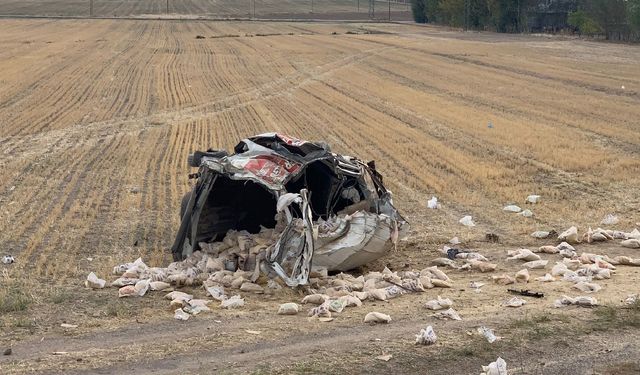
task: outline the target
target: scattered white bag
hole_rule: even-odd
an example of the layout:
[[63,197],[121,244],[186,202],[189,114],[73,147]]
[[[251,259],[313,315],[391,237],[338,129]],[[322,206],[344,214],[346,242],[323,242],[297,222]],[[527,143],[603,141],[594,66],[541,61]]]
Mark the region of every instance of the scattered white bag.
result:
[[602,225],[614,225],[618,223],[619,221],[618,217],[617,216],[612,214],[609,214],[605,216],[601,222]]
[[539,239],[543,239],[549,237],[550,233],[551,232],[545,231],[536,231],[530,234],[531,237]]
[[499,337],[494,334],[493,330],[488,328],[484,326],[480,326],[482,327],[478,327],[477,331],[485,337],[489,343],[492,343],[501,339],[503,337]]
[[388,323],[391,321],[391,317],[388,315],[383,313],[377,312],[370,312],[365,316],[364,321],[364,323]]
[[13,256],[9,255],[4,255],[2,258],[2,263],[5,264],[11,264],[15,262],[15,258]]
[[460,244],[461,242],[457,236],[455,237],[454,237],[450,240],[449,241],[450,244],[455,245]]
[[214,286],[205,287],[205,289],[210,296],[216,300],[221,301],[223,301],[227,299],[224,288],[222,285],[212,285]]
[[162,281],[152,281],[154,282],[150,282],[149,286],[151,291],[162,291],[170,288],[170,284]]
[[548,262],[548,260],[535,260],[537,261],[532,261],[524,263],[523,266],[524,267],[530,269],[543,269],[547,266]]
[[567,306],[571,305],[575,305],[584,307],[588,307],[597,306],[598,304],[597,300],[592,297],[581,296],[574,298],[563,296],[562,298],[558,299],[554,302],[554,307],[558,308]]
[[310,303],[311,304],[320,305],[324,303],[329,297],[327,295],[321,294],[312,294],[306,296],[302,299],[301,303],[304,304]]
[[149,289],[150,285],[150,279],[144,279],[146,280],[141,280],[136,283],[134,287],[136,295],[141,297],[144,296]]
[[182,308],[179,308],[174,311],[174,317],[176,320],[180,320],[185,321],[189,319],[190,318],[190,314],[186,313]]
[[421,329],[420,333],[416,335],[416,344],[425,345],[432,345],[436,343],[437,337],[432,327],[433,326],[428,325],[426,329]]
[[526,203],[533,204],[535,204],[539,202],[541,198],[541,196],[539,195],[529,195],[526,199]]
[[621,246],[628,248],[640,248],[640,240],[633,238],[629,239],[628,239],[621,242]]
[[533,217],[534,215],[532,211],[528,209],[526,209],[519,213],[518,214],[518,215],[529,218],[529,217]]
[[245,303],[243,297],[242,299],[239,295],[235,295],[221,302],[221,306],[222,308],[233,309],[242,307]]
[[535,278],[536,281],[545,282],[551,282],[556,281],[555,277],[548,273],[543,276],[544,277],[539,277]]
[[571,286],[574,288],[586,293],[590,293],[597,292],[602,288],[599,284],[586,282],[587,281],[581,281]]
[[450,308],[452,305],[452,301],[449,299],[442,299],[439,295],[436,300],[431,300],[425,303],[425,307],[428,309],[438,311],[436,310],[446,309]]
[[277,313],[279,315],[296,315],[299,311],[299,306],[295,303],[283,303],[285,304],[281,304]]
[[503,208],[503,211],[515,213],[518,213],[522,211],[522,210],[519,206],[515,205],[508,205]]
[[94,272],[91,272],[88,276],[86,282],[85,280],[85,285],[87,288],[96,289],[101,289],[105,287],[106,281],[97,277]]
[[558,240],[567,242],[567,243],[571,244],[575,244],[579,242],[577,228],[574,226],[570,227],[570,228],[563,232],[558,236]]
[[631,294],[630,296],[629,294],[625,300],[625,304],[628,305],[632,305],[637,303],[640,298],[640,294]]
[[427,203],[427,207],[431,209],[436,209],[440,208],[440,204],[439,206],[437,197],[433,196]]
[[187,301],[193,299],[193,295],[188,294],[180,291],[172,291],[164,296],[164,298],[169,300],[173,300],[177,299]]
[[534,261],[541,260],[541,257],[530,250],[528,249],[518,249],[516,250],[509,250],[507,253],[508,257],[507,260],[515,260]]
[[509,300],[503,303],[503,306],[510,307],[520,307],[527,303],[526,302],[526,301],[517,297],[514,297]]
[[473,223],[472,216],[465,216],[459,220],[459,223],[468,227],[473,227],[477,224]]
[[515,281],[519,283],[528,283],[530,276],[530,275],[527,269],[522,269],[515,274]]
[[458,313],[457,313],[454,309],[451,308],[447,309],[447,310],[435,313],[434,317],[441,319],[443,319],[462,320]]
[[487,366],[482,366],[483,373],[480,375],[508,375],[506,362],[501,358],[499,356],[496,361],[491,363]]

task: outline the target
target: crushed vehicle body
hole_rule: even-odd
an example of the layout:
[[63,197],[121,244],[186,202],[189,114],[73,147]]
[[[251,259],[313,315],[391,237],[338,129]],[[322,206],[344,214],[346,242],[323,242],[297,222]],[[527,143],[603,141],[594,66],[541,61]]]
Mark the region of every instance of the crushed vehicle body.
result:
[[386,254],[408,231],[408,224],[393,206],[390,192],[385,188],[373,162],[365,163],[356,158],[332,153],[327,144],[300,140],[274,133],[268,133],[244,139],[234,149],[234,154],[213,150],[191,154],[189,158],[189,165],[200,169],[189,177],[198,179],[191,192],[184,196],[181,208],[181,224],[172,248],[174,260],[180,261],[199,251],[219,259],[227,270],[253,271],[257,279],[259,273],[281,277],[289,286],[306,285],[312,267],[332,271],[346,271],[376,260]]

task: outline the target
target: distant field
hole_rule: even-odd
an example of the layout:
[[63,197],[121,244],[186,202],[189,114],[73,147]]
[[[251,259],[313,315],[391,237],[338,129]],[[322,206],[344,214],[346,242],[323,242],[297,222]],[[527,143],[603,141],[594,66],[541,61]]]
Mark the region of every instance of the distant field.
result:
[[[479,373],[481,367],[503,355],[515,373],[638,373],[640,309],[619,308],[628,293],[638,292],[639,268],[619,266],[613,279],[599,281],[604,290],[595,294],[604,308],[551,309],[554,299],[578,293],[566,282],[518,284],[545,293],[545,299],[531,299],[519,310],[508,310],[500,304],[512,296],[489,276],[517,272],[522,264],[505,261],[506,250],[554,243],[554,239],[535,241],[528,235],[536,230],[597,227],[604,216],[614,211],[621,220],[615,229],[632,230],[640,218],[640,47],[543,37],[458,32],[440,28],[381,23],[227,22],[147,20],[4,20],[0,21],[0,254],[14,254],[17,263],[0,267],[0,349],[13,347],[13,355],[0,357],[1,374],[76,373],[138,374],[239,372],[246,373],[424,373]],[[179,323],[166,303],[158,293],[139,298],[117,299],[117,289],[85,290],[81,285],[91,270],[110,281],[112,266],[141,257],[151,266],[169,265],[169,249],[179,224],[179,200],[189,188],[187,154],[210,147],[230,150],[241,138],[272,130],[304,139],[327,141],[335,151],[375,161],[398,206],[412,226],[410,238],[370,269],[419,270],[441,255],[437,250],[457,235],[466,247],[482,252],[500,268],[494,273],[446,269],[454,285],[347,310],[330,323],[306,320],[306,311],[294,317],[275,315],[280,303],[301,301],[302,292],[285,288],[274,295],[241,294],[248,300],[244,309],[228,311],[214,305],[214,311]],[[422,305],[438,295],[453,299],[462,322],[438,322]],[[638,258],[638,249],[625,249],[613,242],[577,245],[581,251]],[[501,208],[510,201],[523,206],[526,195],[541,194],[533,219],[505,213]],[[434,347],[415,346],[413,334],[432,323],[440,339]],[[379,327],[362,324],[363,314],[374,309],[393,315],[393,323]],[[481,337],[468,335],[482,324],[506,339],[490,345]],[[463,215],[472,215],[477,226],[469,229],[457,223]],[[428,210],[425,202],[435,194],[443,209]],[[500,244],[483,242],[487,231],[500,235]],[[481,293],[471,292],[470,281],[486,283]],[[375,358],[386,352],[394,355],[389,363]],[[183,289],[204,297],[202,287]],[[60,323],[78,324],[76,329],[61,328]],[[532,278],[549,270],[532,270]],[[560,256],[544,254],[553,263]]]
[[[96,0],[93,3],[93,15],[99,17],[117,17],[147,15],[162,15],[211,17],[216,18],[245,18],[249,17],[264,18],[294,18],[351,19],[365,19],[369,17],[369,2],[365,0],[257,0],[245,0],[239,1],[229,0]],[[58,16],[88,16],[90,12],[90,0],[9,0],[0,2],[0,15],[35,15]],[[408,3],[392,1],[391,6],[392,19],[401,20],[409,20],[411,15]],[[384,19],[388,18],[389,4],[385,1],[376,1],[373,17]]]

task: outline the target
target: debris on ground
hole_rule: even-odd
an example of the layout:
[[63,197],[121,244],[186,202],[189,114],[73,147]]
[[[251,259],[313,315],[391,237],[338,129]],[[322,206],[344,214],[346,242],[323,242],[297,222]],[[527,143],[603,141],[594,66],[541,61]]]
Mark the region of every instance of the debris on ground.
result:
[[440,207],[440,203],[439,205],[437,197],[433,196],[427,203],[427,207],[431,209],[439,209]]
[[436,310],[447,309],[451,307],[453,303],[450,299],[442,299],[439,295],[436,300],[431,300],[425,303],[425,307],[428,309],[432,310]]
[[386,362],[390,360],[390,359],[394,357],[390,354],[382,354],[384,355],[377,356],[376,359],[381,360]]
[[13,256],[9,255],[4,255],[1,260],[3,264],[11,264],[15,262],[15,258]]
[[500,357],[498,357],[496,361],[491,363],[487,366],[482,366],[482,371],[481,375],[508,375],[506,362]]
[[541,260],[541,257],[530,250],[528,249],[518,249],[516,250],[509,250],[507,253],[508,257],[507,260],[515,260],[534,261]]
[[619,221],[618,217],[616,215],[612,214],[608,214],[602,219],[601,224],[602,225],[614,225],[618,223]]
[[527,269],[522,269],[515,274],[515,281],[521,283],[528,283],[530,277],[529,273]]
[[636,239],[628,239],[621,242],[621,246],[628,248],[640,248],[640,240]]
[[189,319],[191,315],[185,312],[182,308],[179,308],[174,311],[174,317],[176,320],[180,320],[185,321]]
[[503,208],[503,211],[515,213],[518,213],[522,211],[522,210],[519,206],[515,205],[508,205]]
[[533,217],[534,215],[532,211],[528,209],[526,209],[521,212],[517,214],[519,215],[528,218]]
[[513,297],[507,301],[503,302],[503,306],[510,307],[520,307],[527,303],[526,302],[526,301],[517,297]]
[[492,343],[501,339],[503,338],[495,335],[493,330],[486,327],[484,326],[480,326],[482,327],[478,327],[477,331],[485,337],[489,343]]
[[540,292],[533,292],[529,290],[525,289],[519,289],[521,290],[513,289],[508,289],[507,291],[511,293],[516,294],[523,296],[530,297],[539,298],[543,298],[544,294]]
[[436,343],[437,337],[431,325],[429,325],[425,329],[421,329],[421,331],[416,336],[416,344],[425,345],[432,345]]
[[85,282],[85,287],[93,289],[101,289],[105,287],[106,281],[97,277],[94,272],[90,272],[88,276],[86,281]]
[[473,221],[472,216],[468,216],[468,215],[460,219],[459,222],[461,224],[468,227],[473,227],[476,225]]
[[567,306],[571,305],[575,305],[585,307],[591,307],[599,305],[597,301],[594,297],[580,296],[573,298],[566,296],[561,297],[563,298],[557,299],[554,303],[554,307],[558,308]]
[[500,238],[498,234],[492,233],[486,233],[485,236],[485,240],[488,242],[496,243],[500,242]]
[[572,286],[572,288],[574,288],[586,293],[590,293],[597,292],[602,288],[599,284],[587,282],[585,281],[580,281]]
[[493,276],[491,277],[494,282],[498,284],[504,285],[508,285],[512,284],[516,282],[515,278],[505,274],[498,276]]
[[637,303],[640,299],[640,294],[631,294],[629,295],[628,295],[624,302],[625,302],[626,305],[633,305]]
[[221,302],[221,307],[229,309],[233,309],[238,308],[244,306],[244,299],[242,298],[238,295],[233,296]]
[[377,312],[370,312],[365,316],[364,321],[364,323],[387,323],[391,322],[391,317],[388,315],[383,313]]
[[481,292],[481,288],[486,284],[474,281],[472,281],[469,283],[469,287],[475,291],[476,293],[480,293]]
[[540,203],[541,196],[539,195],[530,195],[526,198],[525,203],[530,204],[537,204],[539,201]]
[[60,326],[60,327],[70,329],[77,328],[78,326],[78,325],[63,323]]
[[450,308],[449,309],[435,313],[434,317],[441,319],[462,320],[458,313],[454,310],[454,309]]
[[579,241],[577,227],[573,226],[563,232],[558,236],[558,240],[569,243],[570,244],[575,244],[579,243]]
[[547,231],[536,231],[530,234],[531,237],[539,239],[543,239],[548,238],[551,234],[551,232]]
[[12,348],[8,348],[3,351],[3,355],[8,356],[12,354]]
[[556,278],[550,274],[548,273],[547,272],[544,276],[535,278],[536,281],[545,282],[552,282],[556,281]]
[[548,260],[533,260],[535,261],[530,261],[523,264],[522,266],[528,269],[545,269],[548,263]]

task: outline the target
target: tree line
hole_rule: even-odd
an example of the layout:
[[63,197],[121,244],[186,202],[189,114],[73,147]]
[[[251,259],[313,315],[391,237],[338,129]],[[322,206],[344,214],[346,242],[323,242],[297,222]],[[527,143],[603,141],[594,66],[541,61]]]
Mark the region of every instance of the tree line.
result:
[[476,30],[486,30],[511,33],[528,32],[568,32],[611,40],[640,41],[640,0],[411,0],[412,9],[414,20],[419,23],[431,23]]

